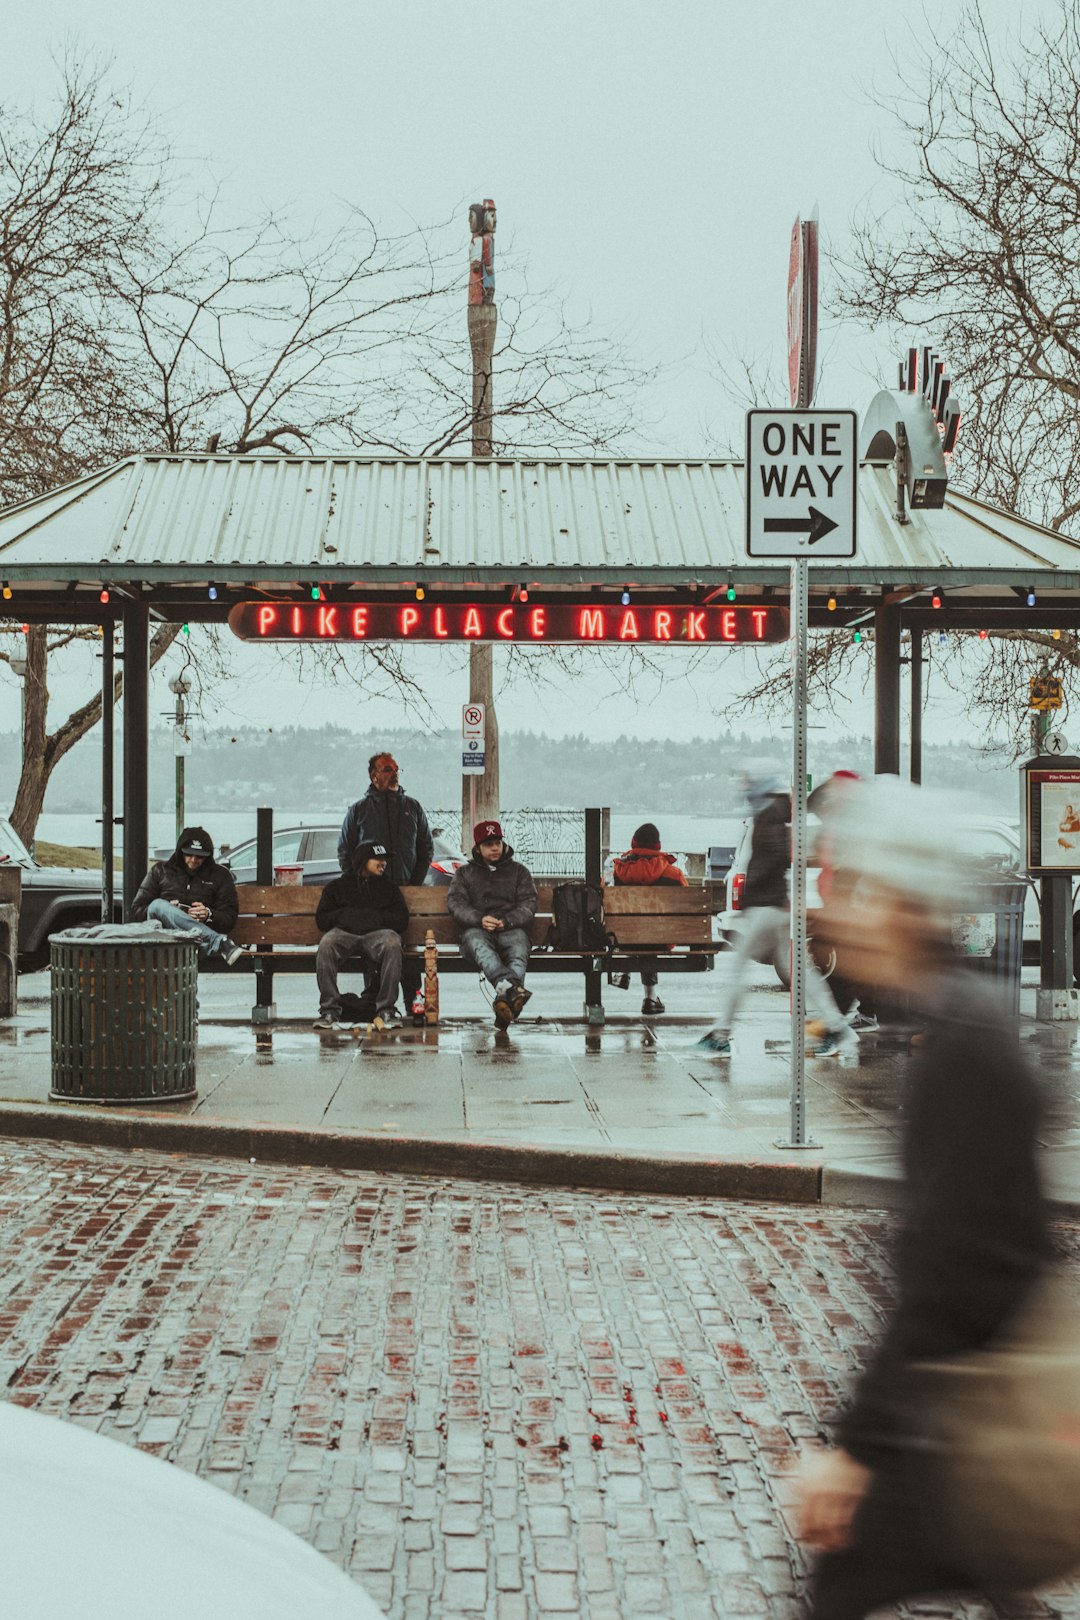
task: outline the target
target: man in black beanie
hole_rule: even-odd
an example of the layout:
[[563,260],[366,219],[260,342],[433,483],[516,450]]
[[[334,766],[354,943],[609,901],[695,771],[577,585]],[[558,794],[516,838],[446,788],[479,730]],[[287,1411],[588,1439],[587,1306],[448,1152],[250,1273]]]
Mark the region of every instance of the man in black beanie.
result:
[[343,1022],[338,977],[340,965],[351,956],[361,955],[378,977],[375,1028],[394,1031],[404,1024],[396,1005],[401,982],[404,936],[410,915],[398,884],[387,875],[387,851],[384,845],[367,841],[356,848],[354,869],[324,887],[316,912],[316,922],[323,934],[316,958],[316,974],[321,1006],[313,1028],[322,1031],[353,1026]]
[[168,928],[188,932],[196,938],[200,956],[221,958],[230,967],[243,958],[245,951],[228,936],[240,912],[233,874],[214,860],[214,843],[208,832],[200,826],[183,828],[174,852],[166,861],[155,863],[143,880],[132,904],[132,921],[153,920]]

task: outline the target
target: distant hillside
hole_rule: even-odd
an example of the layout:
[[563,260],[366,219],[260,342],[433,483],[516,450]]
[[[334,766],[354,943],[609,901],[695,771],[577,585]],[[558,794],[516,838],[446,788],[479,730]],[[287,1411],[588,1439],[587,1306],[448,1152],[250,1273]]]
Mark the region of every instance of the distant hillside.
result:
[[[451,732],[434,735],[403,730],[361,734],[329,724],[318,730],[294,727],[196,733],[186,764],[187,797],[212,812],[269,804],[281,811],[335,814],[367,788],[367,758],[379,749],[391,749],[401,765],[404,786],[428,805],[448,808],[460,802],[460,737]],[[504,809],[551,804],[574,807],[600,803],[632,814],[646,801],[682,813],[724,813],[739,810],[737,775],[748,760],[766,760],[787,771],[788,742],[728,732],[690,742],[643,742],[631,737],[598,744],[584,734],[558,739],[527,733],[502,734],[501,798]],[[960,744],[925,748],[924,781],[968,792],[974,808],[1017,814],[1018,792],[1016,767]],[[46,808],[50,812],[89,812],[99,807],[100,744],[93,733],[62,762],[51,783]],[[811,740],[811,766],[815,782],[841,767],[870,773],[873,751],[869,739],[853,739],[847,744]],[[151,737],[150,808],[167,811],[173,803],[174,761],[170,734],[164,727]],[[0,809],[9,810],[18,773],[19,741],[16,733],[0,733]]]

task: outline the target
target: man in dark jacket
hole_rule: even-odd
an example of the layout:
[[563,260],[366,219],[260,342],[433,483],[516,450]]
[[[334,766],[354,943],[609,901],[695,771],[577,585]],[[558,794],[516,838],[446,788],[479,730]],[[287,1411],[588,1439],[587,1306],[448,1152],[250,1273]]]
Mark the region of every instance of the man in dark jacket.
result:
[[132,921],[155,920],[172,929],[179,929],[195,935],[201,956],[218,956],[231,966],[242,958],[245,951],[228,936],[238,917],[238,897],[232,873],[213,859],[214,844],[207,831],[200,827],[184,828],[172,857],[151,867],[136,894],[131,913]]
[[[377,842],[386,849],[388,876],[399,885],[423,885],[435,851],[427,815],[418,800],[404,793],[400,786],[398,765],[390,752],[372,755],[368,765],[370,785],[364,796],[350,807],[343,822],[338,844],[339,863],[344,873],[353,871],[356,851],[361,842]],[[420,991],[422,965],[420,959],[410,957],[404,963],[403,980],[406,997],[414,1013],[418,1010],[415,1003]],[[373,976],[365,975],[366,995],[374,992]]]
[[839,1449],[817,1454],[803,1472],[797,1512],[801,1536],[824,1553],[816,1573],[813,1614],[821,1620],[854,1620],[895,1602],[937,1594],[984,1589],[989,1548],[969,1505],[943,1492],[943,1456],[925,1370],[987,1347],[1022,1309],[1050,1258],[1051,1248],[1036,1159],[1040,1104],[1015,1031],[989,988],[958,967],[950,938],[954,912],[966,910],[979,876],[948,843],[956,806],[884,776],[852,790],[835,825],[835,858],[846,879],[826,901],[822,924],[844,972],[886,994],[907,996],[926,1024],[914,1059],[903,1116],[907,1195],[894,1258],[895,1294],[877,1350],[860,1378],[838,1430]]
[[321,1008],[313,1026],[319,1031],[351,1026],[342,1023],[338,973],[341,963],[354,954],[364,957],[378,976],[375,1024],[384,1030],[403,1027],[396,1005],[402,975],[403,937],[408,924],[409,913],[399,886],[387,875],[388,853],[384,845],[364,841],[356,850],[355,869],[324,887],[316,912],[316,923],[323,932],[316,959],[316,974]]
[[456,872],[448,892],[448,909],[461,929],[460,952],[495,986],[494,1015],[497,1028],[504,1029],[521,1013],[531,994],[523,985],[531,946],[527,929],[537,910],[537,892],[529,869],[513,859],[513,849],[504,842],[500,823],[488,820],[475,826],[471,861]]
[[[743,992],[746,972],[751,961],[770,962],[790,953],[789,883],[791,798],[774,772],[752,771],[743,785],[754,818],[751,850],[741,902],[745,920],[734,951],[717,1024],[697,1044],[719,1058],[731,1056],[730,1032]],[[808,953],[806,960],[806,1005],[813,1020],[824,1027],[826,1035],[813,1047],[812,1056],[849,1058],[858,1053],[858,1041]]]
[[[647,823],[639,827],[632,836],[630,850],[614,858],[612,871],[614,886],[658,885],[689,887],[686,875],[675,863],[675,857],[662,851],[660,833],[655,824]],[[647,1016],[659,1015],[665,1012],[665,1005],[656,993],[658,981],[656,973],[642,972],[641,977],[643,992],[642,1013]],[[623,988],[629,988],[629,974],[617,982]]]

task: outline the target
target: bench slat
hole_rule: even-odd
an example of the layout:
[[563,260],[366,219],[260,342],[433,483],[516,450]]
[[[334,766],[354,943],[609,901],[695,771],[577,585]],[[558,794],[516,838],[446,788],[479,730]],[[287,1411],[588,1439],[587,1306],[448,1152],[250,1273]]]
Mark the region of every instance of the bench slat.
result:
[[670,916],[680,914],[703,916],[708,913],[708,899],[703,888],[687,888],[672,885],[650,886],[629,886],[607,887],[603,890],[603,902],[606,914],[611,917],[646,914]]

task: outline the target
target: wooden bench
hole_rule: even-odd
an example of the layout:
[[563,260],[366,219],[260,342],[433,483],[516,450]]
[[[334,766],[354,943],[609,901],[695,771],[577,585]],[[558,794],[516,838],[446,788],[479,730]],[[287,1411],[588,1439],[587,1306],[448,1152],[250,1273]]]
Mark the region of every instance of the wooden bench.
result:
[[[585,977],[585,1014],[590,1023],[603,1023],[602,981],[605,973],[660,973],[709,971],[723,943],[712,939],[713,894],[710,886],[613,887],[603,889],[607,926],[619,942],[610,957],[580,952],[538,950],[546,943],[551,917],[552,885],[538,885],[538,911],[529,929],[533,950],[528,973],[579,972]],[[273,976],[280,972],[314,972],[316,952],[321,936],[314,917],[322,891],[318,887],[239,885],[240,915],[231,937],[249,948],[247,964],[256,975],[256,1004],[252,1010],[252,1023],[265,1023],[274,1019]],[[404,887],[403,893],[411,915],[405,942],[408,953],[422,956],[426,935],[430,929],[438,947],[438,972],[477,972],[458,952],[458,927],[447,910],[448,887]],[[364,962],[358,957],[344,964],[341,972],[362,972]]]

